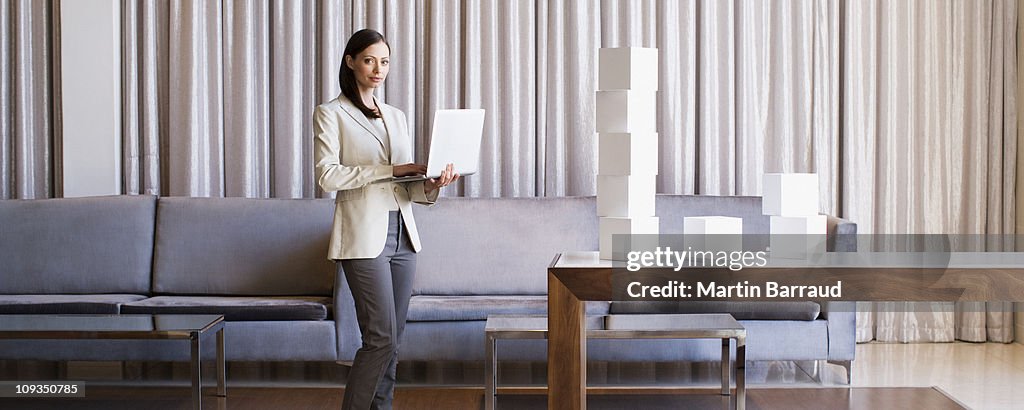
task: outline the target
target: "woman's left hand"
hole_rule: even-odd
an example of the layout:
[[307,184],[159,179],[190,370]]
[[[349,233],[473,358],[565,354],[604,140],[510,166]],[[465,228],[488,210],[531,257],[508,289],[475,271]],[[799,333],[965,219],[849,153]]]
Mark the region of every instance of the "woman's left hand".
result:
[[441,188],[453,183],[459,179],[460,175],[454,172],[454,166],[450,162],[443,171],[439,178],[431,178],[424,182],[424,188],[425,194],[429,194],[430,192]]

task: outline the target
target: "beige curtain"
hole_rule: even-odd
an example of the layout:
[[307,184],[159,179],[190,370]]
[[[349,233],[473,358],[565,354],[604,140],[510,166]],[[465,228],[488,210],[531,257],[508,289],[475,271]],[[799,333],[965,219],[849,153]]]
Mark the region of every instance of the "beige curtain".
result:
[[[395,64],[381,96],[410,114],[420,161],[428,147],[430,112],[445,107],[481,107],[488,110],[483,154],[484,170],[447,191],[448,196],[545,196],[594,194],[596,139],[593,132],[593,100],[597,47],[654,46],[661,50],[659,108],[660,154],[659,192],[758,195],[761,172],[820,172],[825,212],[839,213],[842,194],[840,172],[845,167],[840,144],[840,4],[840,0],[775,2],[614,0],[583,2],[548,0],[520,1],[268,1],[206,2],[124,1],[126,34],[126,101],[139,114],[126,119],[127,165],[129,191],[180,195],[313,197],[306,145],[310,107],[337,96],[336,71],[346,36],[357,28],[374,27],[385,33],[391,42]],[[851,20],[848,30],[864,23]]]
[[54,133],[58,128],[54,126],[55,55],[54,23],[55,8],[50,1],[24,0],[0,0],[0,62],[0,123],[0,199],[23,199],[54,197]]
[[[842,145],[842,215],[859,223],[860,232],[882,234],[907,233],[930,234],[1013,234],[1015,228],[1016,110],[1014,94],[1016,87],[1016,2],[1011,0],[992,1],[846,2],[844,10]],[[966,340],[1012,342],[1013,316],[1011,303],[932,304],[880,303],[863,305],[858,316],[858,341],[875,340],[898,342]]]
[[311,107],[324,99],[321,89],[322,72],[332,70],[320,64],[322,57],[336,53],[318,49],[319,35],[333,21],[330,4],[310,1],[206,1],[124,0],[123,5],[124,81],[124,180],[127,192],[190,196],[313,197],[310,127]]

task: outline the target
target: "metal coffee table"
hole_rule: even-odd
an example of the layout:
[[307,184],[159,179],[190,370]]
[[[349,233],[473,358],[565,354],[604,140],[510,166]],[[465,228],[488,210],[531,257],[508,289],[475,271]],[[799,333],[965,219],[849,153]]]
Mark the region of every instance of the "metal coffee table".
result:
[[[730,395],[730,374],[732,368],[730,358],[730,339],[736,339],[736,389],[735,408],[745,409],[745,349],[746,329],[729,314],[623,314],[625,315],[586,316],[586,338],[623,339],[722,339],[722,354],[721,395]],[[496,407],[497,359],[496,344],[498,339],[547,339],[548,318],[543,315],[490,315],[485,326],[486,343],[485,374],[485,409],[492,410]]]
[[201,342],[214,333],[217,345],[216,352],[217,396],[226,397],[225,382],[224,335],[223,331],[224,323],[222,315],[0,315],[0,339],[172,339],[189,340],[191,345],[191,361],[193,405],[195,409],[201,409],[201,359],[200,350]]

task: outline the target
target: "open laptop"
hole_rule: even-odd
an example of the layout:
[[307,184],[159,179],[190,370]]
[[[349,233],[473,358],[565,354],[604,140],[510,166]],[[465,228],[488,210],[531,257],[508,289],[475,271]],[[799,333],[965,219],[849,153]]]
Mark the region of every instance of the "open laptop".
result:
[[461,176],[472,175],[478,171],[485,110],[481,109],[450,109],[435,111],[432,128],[426,175],[395,177],[383,180],[389,182],[402,182],[417,181],[440,177],[448,163],[454,164],[454,171]]

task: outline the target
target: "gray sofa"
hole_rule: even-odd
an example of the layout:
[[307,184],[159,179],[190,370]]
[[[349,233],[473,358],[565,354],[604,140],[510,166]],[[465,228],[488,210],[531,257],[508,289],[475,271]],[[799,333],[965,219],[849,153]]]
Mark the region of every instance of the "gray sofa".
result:
[[[0,202],[0,314],[47,313],[225,313],[228,361],[350,361],[361,342],[345,278],[336,278],[334,262],[325,260],[333,206],[332,200],[286,200],[125,197],[90,198]],[[546,268],[557,251],[597,249],[597,222],[594,197],[573,198],[478,199],[444,198],[434,207],[415,207],[423,244],[400,357],[404,360],[481,361],[484,354],[484,322],[488,314],[546,312]],[[848,364],[854,357],[854,304],[850,303],[668,303],[590,302],[589,314],[653,312],[731,312],[748,328],[748,360],[826,360]],[[188,348],[166,341],[0,341],[0,359],[89,360],[188,360]],[[744,233],[767,233],[769,219],[761,214],[760,198],[660,195],[656,204],[662,233],[681,233],[683,216],[724,215],[744,217]],[[715,341],[593,340],[587,348],[591,359],[634,361],[718,361],[721,347]],[[501,352],[503,360],[545,360],[544,341],[515,341]],[[856,224],[829,216],[830,248],[851,251]]]

